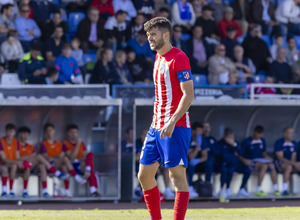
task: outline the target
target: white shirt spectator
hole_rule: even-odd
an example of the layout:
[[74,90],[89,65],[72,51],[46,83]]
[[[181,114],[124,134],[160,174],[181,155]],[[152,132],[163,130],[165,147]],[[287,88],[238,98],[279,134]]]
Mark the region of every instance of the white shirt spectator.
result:
[[20,59],[24,56],[24,52],[20,42],[21,41],[17,41],[13,44],[9,44],[8,41],[6,41],[2,43],[1,48],[1,53],[2,59],[6,60],[4,61],[16,60]]
[[286,1],[282,1],[280,5],[277,8],[275,14],[276,20],[282,23],[286,24],[289,22],[296,23],[300,23],[300,21],[299,17],[300,11],[299,7],[295,4],[294,0],[284,0]]
[[118,24],[116,19],[115,16],[111,16],[113,17],[109,17],[105,24],[104,28],[107,30],[114,30],[116,27],[118,31],[124,31],[126,28],[126,22],[121,22],[123,23]]
[[127,20],[131,20],[132,18],[136,17],[137,13],[137,12],[131,0],[113,0],[113,5],[114,11],[115,13],[120,10],[126,11],[128,13]]
[[186,19],[184,20],[182,19],[180,14],[178,2],[175,2],[172,7],[172,22],[174,26],[175,24],[182,25],[189,25],[193,26],[196,20],[196,17],[192,4],[188,2],[186,2],[187,6],[188,6],[191,13],[191,19]]

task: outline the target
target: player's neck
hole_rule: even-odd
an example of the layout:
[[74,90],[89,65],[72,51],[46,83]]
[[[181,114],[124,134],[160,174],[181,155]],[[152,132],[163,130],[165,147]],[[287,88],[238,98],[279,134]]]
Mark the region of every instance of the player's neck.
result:
[[166,43],[161,49],[157,50],[157,53],[162,56],[169,52],[173,47],[170,42],[168,43]]
[[5,137],[6,142],[9,144],[12,142],[13,138],[7,137]]
[[25,146],[26,144],[26,142],[20,141],[19,142],[21,146]]
[[45,139],[48,140],[46,141],[50,143],[50,144],[54,143],[54,139],[50,138]]

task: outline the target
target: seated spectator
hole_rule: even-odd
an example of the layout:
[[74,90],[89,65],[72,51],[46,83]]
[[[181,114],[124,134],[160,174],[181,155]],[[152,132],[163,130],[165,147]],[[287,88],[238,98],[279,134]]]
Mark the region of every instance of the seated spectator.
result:
[[[264,87],[257,87],[255,90],[255,94],[262,94],[271,95],[276,94],[276,88]],[[267,76],[265,82],[263,83],[270,84],[274,84],[274,77],[270,76]]]
[[54,32],[53,37],[49,38],[45,43],[45,57],[47,61],[47,65],[48,67],[53,66],[54,63],[57,57],[61,55],[62,50],[62,46],[63,46],[65,42],[64,41],[62,38],[64,34],[63,29],[61,26],[56,26]]
[[195,13],[196,18],[200,17],[202,15],[203,7],[204,7],[209,3],[205,0],[193,0],[192,3],[193,8]]
[[90,5],[90,1],[84,0],[61,0],[67,11],[68,10],[70,13],[75,12],[82,11],[86,11]]
[[288,46],[286,50],[286,62],[291,66],[292,66],[294,62],[298,61],[298,51],[296,45],[295,40],[293,36],[288,36],[287,39],[287,44]]
[[20,80],[30,84],[42,84],[45,80],[46,71],[44,57],[40,56],[41,52],[41,46],[38,44],[33,44],[31,47],[30,52],[29,52],[22,58],[20,60],[18,67],[18,72]]
[[55,84],[59,84],[58,81],[59,72],[58,71],[55,67],[50,67],[47,72],[44,83],[43,84],[51,85]]
[[276,60],[277,52],[278,48],[282,47],[283,43],[283,35],[279,34],[275,35],[275,40],[274,44],[270,46],[269,50],[273,60]]
[[253,75],[255,74],[256,70],[256,69],[251,59],[246,57],[244,57],[244,50],[242,46],[238,45],[237,44],[234,48],[234,54],[233,61],[236,67],[238,74],[238,84],[244,84],[253,82]]
[[214,19],[213,14],[213,9],[211,6],[207,5],[208,6],[204,6],[202,10],[202,15],[196,19],[195,26],[201,26],[203,30],[203,36],[213,38],[219,40],[217,26],[217,24]]
[[247,160],[251,160],[251,167],[250,165],[251,170],[258,173],[258,182],[255,196],[268,196],[262,189],[262,184],[264,177],[268,170],[270,170],[271,179],[273,184],[274,196],[280,196],[280,193],[278,189],[277,178],[277,173],[272,158],[267,155],[266,148],[266,143],[263,137],[264,128],[259,125],[254,128],[254,131],[252,137],[248,137],[243,141],[242,146],[243,155]]
[[135,2],[135,7],[138,13],[143,13],[146,17],[147,21],[148,20],[152,18],[155,17],[156,13],[155,8],[155,1],[153,0],[140,0]]
[[113,63],[112,64],[113,56],[113,50],[110,48],[105,48],[100,51],[101,50],[98,50],[97,55],[97,61],[96,63],[89,82],[91,84],[98,84],[102,83],[105,84],[109,84],[111,85],[115,83],[115,77],[116,79],[115,72],[115,67]]
[[275,82],[278,83],[290,83],[292,80],[292,75],[291,68],[285,60],[286,55],[286,51],[285,48],[279,48],[277,51],[277,59],[270,64],[269,75],[270,75],[275,78]]
[[230,72],[229,75],[229,77],[227,85],[237,85],[238,83],[238,81],[239,77],[238,72]]
[[71,40],[71,44],[72,50],[71,57],[73,57],[76,61],[80,69],[82,75],[85,77],[86,71],[87,71],[84,64],[83,57],[83,52],[81,48],[80,50],[80,40],[78,38],[74,38]]
[[178,24],[182,26],[185,30],[185,33],[188,29],[189,31],[195,23],[196,19],[196,18],[193,7],[187,0],[176,0],[178,1],[174,3],[172,7],[172,23],[173,25]]
[[249,34],[244,40],[242,44],[243,47],[245,52],[245,56],[251,59],[253,62],[255,66],[257,71],[260,70],[267,70],[268,68],[268,64],[271,59],[271,57],[267,44],[260,38],[261,34],[261,27],[258,25],[254,25],[250,28],[250,32]]
[[237,31],[235,27],[231,25],[228,25],[226,29],[226,37],[221,40],[221,43],[225,45],[226,51],[226,56],[232,59],[233,57],[233,49],[238,43],[235,39],[236,33]]
[[131,38],[137,38],[138,32],[143,29],[143,24],[145,23],[146,19],[144,15],[145,14],[139,13],[138,13],[136,17],[134,19],[133,25],[131,27]]
[[243,33],[241,29],[237,23],[233,19],[233,14],[234,12],[232,8],[230,7],[226,7],[223,12],[224,16],[222,20],[220,20],[218,24],[218,28],[221,38],[225,38],[226,36],[226,30],[229,25],[234,26],[236,29],[236,36],[235,34],[234,39],[237,39],[237,37],[241,36]]
[[100,20],[104,25],[105,23],[109,17],[114,16],[114,9],[111,0],[93,0],[91,4],[91,6],[97,8],[99,10],[100,14]]
[[234,14],[234,19],[238,24],[241,27],[243,34],[246,34],[248,30],[249,23],[251,20],[251,9],[249,4],[248,1],[244,0],[234,0],[231,4],[230,6],[233,8]]
[[224,10],[227,6],[222,0],[214,0],[210,2],[209,5],[213,10],[213,15],[214,19],[217,23],[223,18],[223,14]]
[[189,150],[188,152],[188,156],[189,162],[187,170],[188,175],[189,191],[190,192],[189,196],[190,198],[194,198],[199,196],[194,187],[193,186],[193,175],[197,172],[205,172],[206,169],[205,164],[208,158],[208,155],[209,149],[203,146],[203,136],[202,138],[203,132],[203,125],[200,123],[197,122],[193,123],[191,131],[192,137]]
[[64,34],[63,39],[66,40],[66,36],[65,35],[68,31],[68,24],[67,22],[62,20],[61,15],[59,12],[55,12],[57,13],[54,13],[52,19],[46,23],[43,29],[42,30],[42,40],[46,40],[52,36],[54,32],[56,26],[61,26],[63,28],[63,32]]
[[[300,59],[298,59],[296,63],[295,61],[292,66],[292,82],[295,83],[299,84],[300,82]],[[298,53],[298,57],[300,58],[300,50]]]
[[158,12],[157,15],[158,17],[162,17],[169,18],[170,14],[170,13],[169,9],[165,7],[161,7]]
[[184,42],[181,38],[182,34],[182,27],[179,25],[175,25],[173,26],[172,41],[172,45],[179,49],[184,50],[182,51],[186,51],[185,45],[186,47],[185,40]]
[[251,6],[251,9],[253,22],[262,26],[262,33],[265,35],[270,35],[276,31],[276,27],[278,29],[279,22],[277,20],[276,22],[275,14],[275,10],[276,8],[274,3],[270,0],[254,0]]
[[125,138],[126,139],[122,140],[121,145],[121,152],[123,153],[127,153],[132,152],[133,148],[133,131],[132,127],[128,127],[125,132]]
[[109,18],[106,23],[104,27],[106,32],[106,34],[109,39],[114,45],[117,49],[119,48],[123,48],[126,46],[126,42],[130,39],[130,29],[126,21],[127,12],[122,10],[120,10],[116,12],[115,16]]
[[136,9],[133,4],[131,0],[113,0],[113,2],[114,12],[116,13],[120,10],[127,12],[127,18],[125,18],[129,21],[136,17],[137,13]]
[[138,32],[138,34],[137,39],[132,39],[128,42],[128,46],[132,48],[135,52],[137,56],[141,56],[145,59],[150,62],[153,62],[154,60],[154,54],[150,47],[149,43],[147,39],[146,33],[143,29]]
[[14,30],[15,30],[15,26],[13,21],[11,20],[13,11],[13,5],[11,4],[4,4],[6,5],[2,5],[1,9],[0,22],[0,44],[7,39],[8,38],[6,38],[9,31]]
[[237,72],[236,68],[234,64],[229,58],[225,56],[226,52],[225,46],[222,44],[220,44],[216,46],[215,50],[215,54],[209,58],[208,63],[208,78],[209,84],[215,85],[222,84],[227,84],[229,80],[229,74],[232,72]]
[[151,74],[152,65],[149,64],[144,58],[140,56],[136,56],[136,54],[134,50],[130,47],[124,48],[127,55],[127,61],[126,63],[131,74],[134,83],[142,83],[151,84],[152,82],[151,77],[149,77]]
[[297,152],[298,143],[294,140],[294,129],[291,127],[286,127],[284,130],[283,138],[280,139],[275,142],[274,146],[275,160],[275,164],[277,171],[283,174],[283,178],[282,193],[283,196],[289,196],[290,194],[289,190],[288,189],[288,183],[292,172],[297,172],[297,174],[300,170],[300,163],[296,162]]
[[87,17],[82,20],[79,24],[78,27],[77,36],[80,40],[82,49],[84,53],[87,53],[89,49],[98,49],[102,47],[103,47],[106,37],[105,31],[103,25],[100,20],[99,17],[99,12],[97,8],[92,7],[88,9],[87,16]]
[[122,50],[120,50],[116,52],[115,57],[115,63],[116,80],[116,84],[121,84],[128,85],[132,84],[132,77],[127,65],[126,64],[126,53]]
[[19,1],[18,1],[16,9],[18,11],[16,12],[15,16],[17,16],[16,14],[19,14],[19,9],[21,5],[29,5],[30,9],[29,18],[32,19],[33,19],[33,10],[30,6],[29,3],[30,5],[30,0],[21,0]]
[[186,55],[190,58],[192,72],[197,73],[202,73],[206,71],[207,69],[208,62],[207,62],[209,58],[212,54],[211,49],[205,38],[203,36],[203,31],[201,26],[194,26],[192,32],[192,37],[186,42],[185,51]]
[[24,56],[24,52],[21,44],[19,40],[18,39],[18,35],[17,31],[13,30],[12,30],[8,32],[7,36],[7,40],[2,43],[1,46],[1,55],[4,60],[5,64],[9,71],[9,72],[13,73],[17,71],[18,69],[19,59],[20,59]]

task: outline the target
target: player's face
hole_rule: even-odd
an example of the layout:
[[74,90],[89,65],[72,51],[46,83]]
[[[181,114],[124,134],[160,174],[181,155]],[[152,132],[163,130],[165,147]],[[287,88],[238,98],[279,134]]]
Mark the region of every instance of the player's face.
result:
[[18,134],[18,138],[20,142],[25,142],[26,143],[28,139],[29,135],[29,133],[27,132],[22,132]]
[[284,134],[285,139],[292,140],[294,139],[294,131],[291,127],[290,129],[287,129],[287,130]]
[[261,139],[263,137],[263,133],[261,133],[255,132],[255,136],[257,139]]
[[45,132],[45,138],[50,139],[54,139],[55,135],[55,129],[51,127],[48,127]]
[[203,126],[203,131],[204,135],[208,136],[210,134],[211,130],[210,124],[208,123],[204,123]]
[[9,129],[7,130],[6,131],[6,137],[11,139],[14,138],[16,131],[13,129]]
[[[156,51],[160,50],[165,44],[165,42],[163,38],[163,33],[156,28],[151,28],[147,33],[147,35],[151,50]],[[165,32],[164,34],[166,34]]]
[[72,129],[70,130],[69,130],[67,135],[69,140],[70,140],[74,141],[78,139],[79,133],[77,129]]

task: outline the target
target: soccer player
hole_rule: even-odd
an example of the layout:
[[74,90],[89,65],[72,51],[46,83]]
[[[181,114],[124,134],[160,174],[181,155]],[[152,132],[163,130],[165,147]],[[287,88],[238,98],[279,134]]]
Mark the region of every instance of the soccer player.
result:
[[284,137],[276,141],[274,145],[275,161],[275,165],[278,171],[283,173],[283,190],[282,195],[285,196],[289,196],[290,194],[288,190],[288,182],[292,171],[299,172],[300,170],[300,162],[296,162],[297,152],[297,142],[293,140],[294,138],[294,130],[292,127],[288,127],[284,129]]
[[45,158],[40,155],[37,155],[35,151],[35,147],[32,145],[27,143],[28,138],[31,132],[30,128],[29,128],[25,126],[18,128],[17,135],[19,143],[20,159],[22,161],[27,161],[31,163],[32,167],[26,170],[24,175],[23,178],[24,182],[23,195],[25,198],[29,197],[27,190],[28,180],[30,175],[30,171],[34,169],[37,169],[40,174],[43,190],[43,197],[48,198],[50,197],[47,190],[47,170],[49,173],[53,173],[60,179],[65,179],[69,178],[69,174],[64,174],[61,172],[55,169]]
[[276,196],[280,196],[280,192],[278,191],[277,178],[277,174],[273,161],[273,159],[269,157],[268,156],[266,152],[266,143],[264,138],[263,137],[263,133],[264,129],[262,126],[258,125],[254,129],[253,135],[243,141],[242,146],[243,155],[246,159],[251,160],[251,165],[250,167],[252,171],[255,171],[259,173],[258,176],[258,183],[257,187],[256,196],[267,196],[267,195],[264,191],[263,193],[261,186],[263,179],[265,175],[268,170],[271,172],[271,177],[273,184],[274,195]]
[[151,49],[157,52],[156,58],[154,66],[153,76],[155,87],[155,93],[154,114],[152,124],[147,134],[141,154],[140,167],[138,177],[144,192],[144,197],[152,220],[162,219],[160,205],[160,195],[155,178],[155,174],[160,164],[169,169],[169,176],[175,188],[176,194],[174,208],[174,220],[180,220],[184,219],[189,199],[189,189],[186,177],[186,170],[188,163],[188,159],[187,155],[191,138],[191,130],[188,110],[194,98],[193,84],[188,57],[180,50],[171,46],[172,27],[168,19],[161,17],[156,17],[145,23],[144,28],[147,34]]
[[90,192],[91,196],[95,197],[99,197],[100,195],[97,191],[97,186],[98,188],[97,180],[94,171],[94,165],[93,161],[94,155],[92,152],[87,152],[85,144],[84,144],[79,136],[79,131],[78,126],[74,124],[69,124],[66,129],[67,133],[67,138],[68,139],[63,142],[63,149],[70,161],[73,162],[73,166],[77,174],[82,175],[84,179],[88,179],[90,187]]
[[[86,180],[79,175],[77,174],[70,161],[65,155],[62,148],[62,143],[57,141],[55,141],[55,128],[53,124],[49,123],[47,123],[44,127],[44,140],[40,147],[40,153],[45,157],[48,162],[57,169],[62,171],[64,173],[68,173],[68,172],[74,177],[77,182],[81,184],[85,184]],[[65,196],[71,198],[72,196],[71,192],[69,190],[69,181],[70,180],[66,179],[64,180],[65,184]]]

